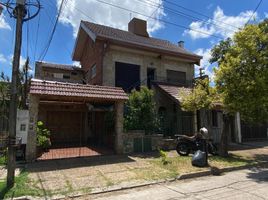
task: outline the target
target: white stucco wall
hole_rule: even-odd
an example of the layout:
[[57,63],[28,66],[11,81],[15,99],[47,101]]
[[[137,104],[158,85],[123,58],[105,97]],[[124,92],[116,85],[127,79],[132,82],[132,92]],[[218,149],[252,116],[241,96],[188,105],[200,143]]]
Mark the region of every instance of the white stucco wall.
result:
[[[29,111],[27,110],[19,110],[18,108],[17,112],[17,116],[16,129],[16,135],[17,137],[21,137],[22,139],[22,144],[26,144],[27,142],[28,127],[29,119]],[[25,126],[25,130],[24,128]]]

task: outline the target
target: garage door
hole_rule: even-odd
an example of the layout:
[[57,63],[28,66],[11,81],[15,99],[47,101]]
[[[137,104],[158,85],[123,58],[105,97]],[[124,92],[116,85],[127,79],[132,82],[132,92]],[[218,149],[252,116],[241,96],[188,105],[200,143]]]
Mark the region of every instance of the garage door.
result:
[[80,141],[82,137],[83,117],[82,113],[80,112],[55,111],[49,111],[47,117],[47,126],[48,128],[51,132],[51,140],[52,146],[63,145],[73,145],[80,144]]

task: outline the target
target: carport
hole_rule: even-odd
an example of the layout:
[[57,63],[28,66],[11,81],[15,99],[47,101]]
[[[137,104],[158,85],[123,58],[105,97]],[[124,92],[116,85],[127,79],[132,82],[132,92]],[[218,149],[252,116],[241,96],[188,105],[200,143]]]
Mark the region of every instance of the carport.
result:
[[26,150],[26,157],[27,161],[32,161],[37,158],[36,135],[36,124],[38,120],[42,121],[51,133],[50,139],[52,144],[51,148],[45,157],[52,159],[54,158],[75,157],[94,155],[100,155],[115,152],[119,154],[122,153],[123,111],[124,101],[128,98],[126,93],[121,88],[83,84],[66,83],[33,79],[31,82],[30,92],[29,113],[30,117],[27,143]]

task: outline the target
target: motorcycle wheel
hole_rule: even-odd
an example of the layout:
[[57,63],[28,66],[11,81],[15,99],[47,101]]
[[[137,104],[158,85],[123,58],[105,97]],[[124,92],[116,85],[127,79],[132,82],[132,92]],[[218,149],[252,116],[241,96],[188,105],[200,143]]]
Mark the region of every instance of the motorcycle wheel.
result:
[[188,156],[190,152],[190,151],[187,144],[183,143],[179,143],[178,145],[177,143],[176,149],[177,153],[181,156]]
[[208,153],[209,153],[214,156],[219,154],[217,152],[217,147],[213,144],[209,144],[208,147]]

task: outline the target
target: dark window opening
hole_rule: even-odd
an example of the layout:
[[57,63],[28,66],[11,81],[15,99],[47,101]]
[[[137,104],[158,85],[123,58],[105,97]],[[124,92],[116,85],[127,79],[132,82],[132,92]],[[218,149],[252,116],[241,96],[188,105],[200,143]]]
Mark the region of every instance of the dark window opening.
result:
[[77,75],[77,72],[71,72],[72,75]]
[[26,124],[21,124],[20,129],[20,131],[26,131]]
[[177,71],[171,70],[167,70],[167,80],[169,83],[178,84],[183,84],[183,86],[186,82],[186,72]]
[[214,127],[218,127],[218,115],[217,111],[213,110],[212,111],[212,126]]
[[63,75],[63,79],[70,79],[70,75]]
[[154,81],[155,79],[155,69],[153,68],[147,68],[147,86],[150,90],[151,88],[153,79]]
[[125,92],[129,93],[134,89],[139,90],[140,88],[140,67],[141,66],[132,64],[117,62],[115,62],[115,86],[117,87],[121,87],[123,88]]

